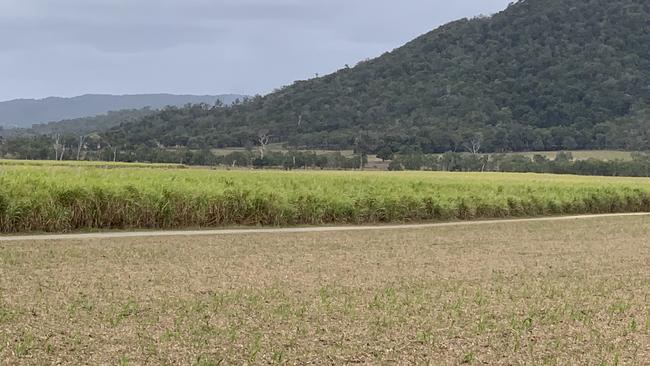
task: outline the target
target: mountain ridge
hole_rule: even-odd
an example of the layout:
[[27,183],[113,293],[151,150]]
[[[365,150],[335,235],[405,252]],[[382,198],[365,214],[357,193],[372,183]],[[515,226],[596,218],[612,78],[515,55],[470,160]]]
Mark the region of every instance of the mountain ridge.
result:
[[[161,141],[163,145],[197,148],[240,146],[256,142],[259,133],[270,135],[272,142],[281,142],[291,146],[313,148],[354,148],[370,152],[388,148],[397,151],[416,149],[432,153],[463,150],[471,140],[480,139],[483,152],[576,149],[619,149],[642,150],[650,148],[648,119],[650,108],[650,3],[637,0],[526,0],[511,4],[507,9],[492,16],[458,20],[442,26],[384,55],[323,77],[294,83],[264,97],[258,96],[241,106],[208,109],[186,108],[158,113],[144,118],[142,123],[127,123],[104,134],[107,139],[128,146],[153,146]],[[155,143],[148,136],[156,136]]]
[[37,99],[21,98],[0,102],[0,125],[7,127],[17,127],[28,128],[32,125],[81,118],[100,116],[112,112],[131,109],[141,109],[147,107],[158,109],[167,106],[175,106],[179,107],[188,104],[206,103],[213,104],[218,100],[226,104],[233,103],[237,98],[241,99],[245,96],[234,94],[210,95],[194,95],[186,94],[182,95],[162,93],[152,94],[125,94],[121,95],[105,94],[86,94],[74,97],[49,97]]

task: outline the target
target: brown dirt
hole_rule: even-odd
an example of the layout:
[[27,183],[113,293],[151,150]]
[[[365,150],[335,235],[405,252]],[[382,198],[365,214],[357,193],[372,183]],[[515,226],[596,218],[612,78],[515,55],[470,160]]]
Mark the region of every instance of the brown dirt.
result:
[[621,217],[579,221],[500,223],[482,225],[393,230],[315,233],[265,233],[229,236],[134,238],[0,243],[0,364],[135,364],[299,364],[533,364],[646,364],[650,356],[650,221],[647,217]]

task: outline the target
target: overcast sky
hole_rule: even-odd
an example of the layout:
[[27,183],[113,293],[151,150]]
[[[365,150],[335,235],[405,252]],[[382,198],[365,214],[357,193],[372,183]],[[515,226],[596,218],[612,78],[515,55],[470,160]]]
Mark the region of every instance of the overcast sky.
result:
[[90,93],[126,94],[164,92],[183,94],[219,94],[224,93],[263,94],[294,81],[332,72],[346,64],[353,65],[366,58],[375,57],[451,20],[483,14],[491,14],[504,9],[511,0],[209,0],[0,0],[0,100],[54,96],[72,96]]

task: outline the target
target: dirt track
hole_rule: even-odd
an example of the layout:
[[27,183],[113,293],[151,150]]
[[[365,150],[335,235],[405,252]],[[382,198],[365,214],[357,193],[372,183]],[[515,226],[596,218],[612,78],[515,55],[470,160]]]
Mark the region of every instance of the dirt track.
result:
[[617,217],[650,216],[650,213],[624,213],[620,214],[608,214],[552,217],[520,219],[468,221],[439,223],[392,225],[358,226],[305,227],[301,228],[264,228],[242,229],[198,230],[162,231],[111,232],[80,234],[56,234],[9,236],[0,236],[0,242],[15,241],[69,240],[102,239],[144,237],[198,236],[233,235],[272,233],[304,233],[350,231],[398,230],[459,226],[466,226],[494,224],[575,220],[580,220]]

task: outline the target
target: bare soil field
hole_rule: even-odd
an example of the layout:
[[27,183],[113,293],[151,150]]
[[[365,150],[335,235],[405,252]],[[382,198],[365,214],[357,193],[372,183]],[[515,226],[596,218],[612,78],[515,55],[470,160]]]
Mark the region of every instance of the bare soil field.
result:
[[0,242],[0,365],[82,364],[130,365],[311,364],[364,364],[643,365],[650,361],[650,220],[646,217],[623,217],[568,221],[546,221],[392,230],[315,233],[263,233],[225,236],[171,237]]

